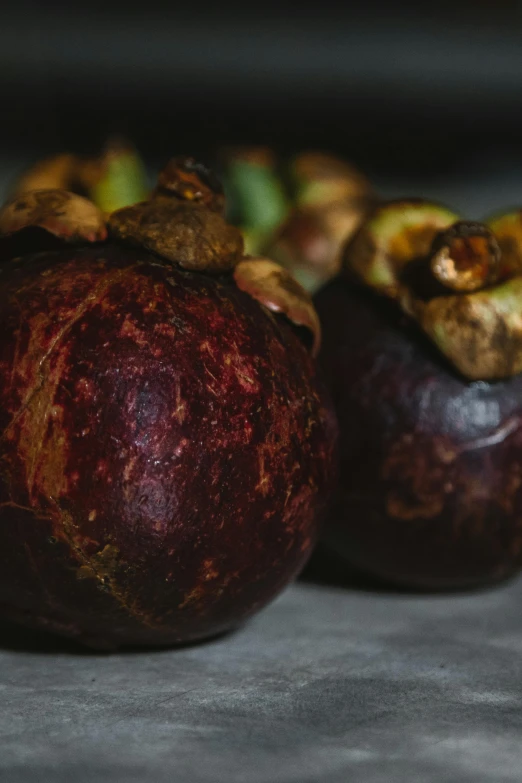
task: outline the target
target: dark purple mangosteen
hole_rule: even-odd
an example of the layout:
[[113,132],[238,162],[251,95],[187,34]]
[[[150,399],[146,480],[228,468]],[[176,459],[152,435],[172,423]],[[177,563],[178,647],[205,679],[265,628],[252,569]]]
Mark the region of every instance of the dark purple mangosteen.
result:
[[200,639],[234,627],[265,605],[299,572],[314,545],[335,476],[336,420],[311,356],[320,341],[318,320],[310,299],[289,274],[271,261],[244,258],[241,234],[222,219],[223,196],[219,185],[205,168],[189,159],[171,161],[151,199],[112,213],[107,220],[93,203],[63,190],[38,190],[19,194],[0,212],[0,615],[33,626],[37,626],[99,646],[175,644]]
[[344,250],[344,272],[321,290],[315,299],[323,330],[321,358],[338,415],[341,434],[340,484],[326,536],[327,543],[358,567],[402,585],[431,589],[464,588],[488,584],[509,576],[521,568],[522,556],[522,212],[512,212],[482,224],[461,222],[456,214],[441,206],[413,200],[387,203],[376,208]]

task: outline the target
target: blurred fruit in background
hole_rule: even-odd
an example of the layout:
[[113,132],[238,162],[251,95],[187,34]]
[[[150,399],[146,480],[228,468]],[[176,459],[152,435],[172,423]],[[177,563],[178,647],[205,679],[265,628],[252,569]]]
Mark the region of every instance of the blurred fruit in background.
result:
[[244,237],[246,253],[254,255],[262,252],[274,233],[285,220],[290,208],[290,203],[279,174],[277,155],[267,147],[241,147],[222,150],[218,156],[221,162],[224,184],[228,202],[227,218],[233,223],[241,228]]
[[343,243],[353,235],[375,200],[375,195],[366,177],[353,166],[342,159],[326,153],[313,151],[300,153],[288,161],[278,161],[275,153],[266,148],[254,147],[223,151],[221,156],[226,190],[231,204],[229,219],[243,229],[247,252],[266,255],[287,268],[306,289],[313,292],[340,269],[340,250]]
[[150,188],[146,168],[138,152],[130,142],[119,136],[110,138],[99,155],[90,157],[69,153],[63,153],[43,159],[26,170],[17,180],[12,190],[13,196],[32,190],[64,189],[89,197],[104,213],[109,214],[118,209],[144,200],[149,196]]

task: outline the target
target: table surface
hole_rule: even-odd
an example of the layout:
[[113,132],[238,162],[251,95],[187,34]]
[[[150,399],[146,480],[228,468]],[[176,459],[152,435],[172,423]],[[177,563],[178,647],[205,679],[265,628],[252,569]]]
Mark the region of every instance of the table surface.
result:
[[[387,592],[352,579],[323,567],[310,573],[316,577],[290,587],[276,602],[238,632],[207,644],[168,651],[92,654],[56,639],[0,625],[0,781],[7,783],[227,783],[497,783],[522,781],[522,581],[470,595],[421,596]],[[426,182],[425,196],[446,200],[476,216],[519,199],[522,165],[499,160],[471,182]],[[2,161],[1,192],[24,163],[11,159]],[[381,191],[391,195],[412,190],[408,182],[381,183]]]
[[67,642],[9,627],[0,627],[0,780],[10,783],[130,783],[137,781],[189,783],[396,783],[496,783],[522,780],[522,580],[477,594],[431,596],[393,593],[347,583],[340,586],[301,580],[241,630],[209,643],[176,650],[104,654],[85,652]]

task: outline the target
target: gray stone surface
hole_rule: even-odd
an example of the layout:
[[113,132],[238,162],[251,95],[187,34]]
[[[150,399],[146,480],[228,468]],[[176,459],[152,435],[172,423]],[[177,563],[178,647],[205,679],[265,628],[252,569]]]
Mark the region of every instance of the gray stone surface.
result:
[[71,645],[13,629],[0,630],[0,780],[5,783],[129,783],[145,781],[187,783],[440,783],[496,783],[522,780],[522,585],[520,581],[485,592],[458,596],[417,596],[300,582],[240,631],[204,645],[175,650],[104,654],[82,653]]

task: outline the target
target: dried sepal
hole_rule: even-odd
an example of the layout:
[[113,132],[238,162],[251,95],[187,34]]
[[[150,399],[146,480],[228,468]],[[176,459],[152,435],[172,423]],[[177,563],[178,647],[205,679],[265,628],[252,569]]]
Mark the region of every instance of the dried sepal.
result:
[[313,338],[312,355],[317,355],[320,345],[321,332],[319,319],[310,296],[298,282],[291,276],[289,272],[273,261],[266,258],[250,258],[241,261],[234,269],[234,279],[239,289],[247,293],[271,311],[277,313],[281,313],[297,326],[302,326],[309,330]]
[[522,277],[517,277],[482,291],[466,294],[437,297],[427,302],[416,300],[409,303],[413,315],[423,329],[440,350],[467,379],[474,380],[490,380],[510,377],[522,371]]
[[102,212],[90,201],[82,197],[64,190],[49,189],[28,191],[7,202],[0,211],[0,235],[5,237],[29,228],[40,228],[66,242],[93,242],[102,241],[107,238],[107,230]]
[[109,218],[110,232],[114,237],[148,249],[168,261],[188,270],[215,273],[230,272],[243,256],[243,239],[239,230],[226,222],[223,216],[224,198],[220,183],[210,170],[193,158],[173,158],[161,173],[151,199],[116,211]]
[[486,220],[486,224],[494,234],[500,247],[501,257],[499,269],[499,277],[502,279],[518,274],[522,274],[522,209],[514,209],[506,213],[494,215]]
[[[522,277],[515,276],[518,270],[511,257],[506,259],[502,251],[508,248],[507,234],[513,244],[512,253],[518,252],[516,234],[513,228],[517,221],[512,214],[498,218],[488,226],[480,223],[459,221],[436,236],[431,251],[430,268],[435,278],[455,293],[426,299],[418,298],[411,289],[401,297],[401,308],[415,319],[445,357],[469,380],[492,380],[510,377],[522,371]],[[503,240],[492,229],[498,227]]]
[[431,251],[431,270],[435,278],[445,287],[458,292],[470,292],[479,290],[498,281],[501,252],[496,236],[484,224],[466,221],[459,221],[435,236]]
[[522,371],[522,212],[515,211],[490,219],[487,224],[459,221],[447,208],[425,202],[408,200],[381,205],[363,226],[345,252],[345,264],[363,282],[378,292],[396,299],[403,311],[415,320],[441,352],[463,376],[470,380],[492,380],[510,377]]
[[363,282],[378,292],[395,299],[400,298],[402,289],[401,276],[407,266],[417,259],[428,256],[434,239],[437,233],[459,220],[456,214],[444,206],[419,199],[406,199],[387,202],[376,207],[344,249],[343,263],[347,270],[353,273]]
[[137,204],[114,212],[109,218],[109,231],[114,237],[148,249],[170,262],[175,263],[187,270],[217,273],[229,271],[239,262],[243,255],[243,239],[238,229],[226,223],[220,214],[191,202],[185,203],[175,199],[155,198],[150,201]]

